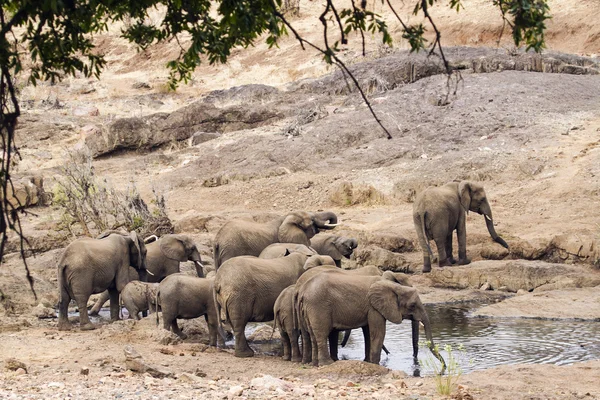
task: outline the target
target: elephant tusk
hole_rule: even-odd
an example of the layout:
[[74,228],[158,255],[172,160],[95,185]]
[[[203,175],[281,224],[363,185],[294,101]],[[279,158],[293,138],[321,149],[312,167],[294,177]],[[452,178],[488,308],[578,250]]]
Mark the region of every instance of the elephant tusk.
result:
[[419,321],[420,326],[425,327],[425,326],[422,321]]
[[492,221],[492,219],[486,214],[484,214],[484,216],[488,221]]
[[201,262],[197,261],[193,261],[200,266],[202,268],[204,268],[204,266]]
[[146,270],[146,271],[147,273],[152,276],[154,276],[156,275],[151,272],[152,271]]
[[339,225],[341,224],[337,223],[335,224],[324,224],[323,226],[327,228],[333,228],[338,226]]
[[150,240],[153,239],[152,241],[157,241],[158,239],[159,238],[155,235],[152,235],[144,239],[144,244],[149,243]]

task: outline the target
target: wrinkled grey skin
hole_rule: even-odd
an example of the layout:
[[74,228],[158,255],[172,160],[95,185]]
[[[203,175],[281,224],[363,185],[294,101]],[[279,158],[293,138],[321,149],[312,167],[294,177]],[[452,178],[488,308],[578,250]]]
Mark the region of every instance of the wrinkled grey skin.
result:
[[310,213],[301,211],[291,213],[285,216],[266,223],[260,223],[239,220],[226,223],[216,235],[214,243],[214,253],[215,267],[217,271],[223,263],[229,259],[238,256],[248,255],[257,257],[267,246],[273,243],[296,243],[310,246],[310,239],[322,229],[333,229],[337,223],[337,216],[331,212]]
[[66,247],[58,264],[59,310],[58,330],[69,330],[71,326],[68,320],[68,307],[71,299],[76,300],[80,313],[80,326],[82,330],[96,329],[90,321],[87,312],[87,303],[90,295],[108,290],[110,301],[111,320],[117,320],[119,316],[119,294],[130,280],[129,273],[129,266],[135,267],[141,280],[146,280],[146,250],[143,240],[133,231],[126,235],[113,233],[102,239],[85,238],[76,240]]
[[405,319],[423,323],[427,339],[430,344],[430,349],[445,367],[443,359],[435,349],[429,319],[416,289],[396,283],[394,274],[388,271],[381,276],[362,276],[345,274],[337,270],[328,270],[315,275],[304,284],[298,294],[298,318],[302,320],[309,333],[312,346],[312,361],[315,366],[327,365],[333,362],[329,354],[327,339],[334,329],[340,330],[362,328],[369,340],[365,341],[367,362],[379,364],[386,329],[386,321],[400,323]]
[[358,245],[357,240],[353,238],[348,238],[340,236],[323,234],[318,234],[310,240],[311,246],[319,255],[328,255],[334,259],[337,267],[341,268],[341,262],[342,258],[349,259],[351,256],[354,250]]
[[[147,253],[146,260],[148,275],[147,281],[153,283],[162,281],[166,276],[180,272],[180,262],[193,261],[196,266],[196,271],[199,277],[204,277],[201,257],[197,247],[191,238],[187,235],[175,234],[167,234],[155,241],[146,245]],[[97,315],[102,307],[108,299],[108,292],[104,292],[99,298],[90,311],[89,315]],[[144,317],[148,315],[145,311]]]
[[[330,265],[309,268],[299,279],[296,285],[292,285],[282,291],[280,295],[277,299],[274,306],[274,315],[275,327],[279,328],[281,335],[284,352],[283,359],[287,361],[300,362],[306,349],[308,355],[306,362],[310,362],[310,357],[311,351],[308,333],[305,331],[306,339],[302,341],[308,345],[303,346],[303,352],[300,351],[299,342],[299,338],[301,334],[299,323],[296,319],[296,314],[294,310],[294,300],[297,284],[303,281],[321,271],[338,268]],[[345,273],[369,276],[380,276],[381,273],[377,267],[368,266],[354,270],[344,270]],[[331,334],[329,339],[331,356],[333,360],[337,360],[337,351],[339,331],[335,330]],[[349,336],[351,331],[347,330],[344,335]]]
[[453,259],[452,239],[452,232],[456,229],[458,241],[458,265],[465,265],[471,263],[466,254],[466,214],[471,211],[484,215],[488,230],[493,240],[508,249],[507,243],[495,232],[491,208],[488,201],[483,187],[479,184],[467,181],[452,182],[440,187],[431,187],[418,195],[413,205],[413,219],[420,246],[423,252],[424,262],[423,272],[431,272],[431,260],[433,256],[428,240],[435,240],[438,253],[438,261],[440,267],[452,265],[457,262]]
[[[317,267],[309,268],[297,281],[293,292],[291,305],[287,305],[288,309],[281,311],[284,313],[293,313],[294,325],[303,339],[302,356],[299,355],[299,347],[297,341],[291,343],[293,356],[291,361],[295,362],[310,363],[312,360],[312,349],[309,334],[307,328],[303,325],[303,321],[298,318],[298,306],[297,308],[299,290],[313,277],[321,272],[332,270],[351,275],[370,276],[381,276],[382,272],[376,266],[367,266],[353,270],[343,270],[329,266],[319,266]],[[338,330],[333,330],[329,336],[330,354],[332,360],[337,361],[339,332]],[[396,280],[401,281],[408,286],[406,275],[398,274],[394,274]],[[348,340],[351,330],[345,330],[344,335],[344,342]],[[365,336],[365,342],[369,339]],[[364,357],[367,359],[368,355]]]
[[232,328],[235,339],[235,357],[250,357],[254,355],[254,351],[249,347],[244,332],[247,322],[264,322],[274,320],[273,310],[276,299],[285,288],[295,283],[298,278],[305,272],[304,266],[329,264],[334,266],[334,262],[330,257],[317,255],[309,256],[295,251],[287,256],[273,259],[265,259],[249,256],[234,257],[226,261],[216,273],[214,286],[215,292],[215,301],[220,322],[229,323]]
[[[213,279],[201,278],[178,273],[170,275],[160,283],[156,296],[156,303],[162,308],[163,325],[164,329],[171,330],[183,339],[187,337],[177,325],[177,319],[190,319],[197,318],[204,315],[209,331],[209,346],[217,346],[218,330],[218,323],[213,296]],[[157,312],[157,324],[159,323],[158,314]]]
[[135,280],[128,283],[121,292],[120,295],[121,303],[128,311],[130,319],[140,320],[139,313],[145,311],[156,312],[155,296],[158,289],[158,283],[152,283],[142,282],[138,280]]

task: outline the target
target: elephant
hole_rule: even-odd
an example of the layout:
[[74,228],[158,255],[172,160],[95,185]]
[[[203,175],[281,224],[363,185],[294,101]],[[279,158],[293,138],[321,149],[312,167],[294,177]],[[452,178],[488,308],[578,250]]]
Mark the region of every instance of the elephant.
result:
[[[193,261],[196,267],[197,274],[200,278],[204,276],[201,257],[197,247],[193,241],[189,236],[178,234],[167,234],[157,240],[147,244],[147,255],[146,259],[148,275],[148,282],[154,283],[162,281],[168,275],[180,272],[180,262]],[[108,299],[108,292],[104,292],[98,299],[90,311],[90,315],[97,315],[102,307]],[[145,241],[156,237],[152,236]],[[143,313],[144,317],[147,315],[145,311]]]
[[423,252],[424,262],[423,273],[431,272],[431,260],[433,254],[429,245],[429,240],[435,240],[438,253],[438,262],[440,267],[448,266],[457,263],[453,257],[452,240],[452,231],[457,230],[459,266],[471,263],[466,254],[466,214],[471,211],[484,215],[487,227],[492,239],[507,249],[509,245],[495,232],[490,204],[489,204],[483,187],[479,184],[467,181],[454,181],[440,187],[430,187],[418,195],[413,205],[413,220],[419,242]]
[[305,267],[328,264],[334,266],[334,261],[329,256],[307,255],[296,251],[286,256],[273,259],[263,259],[251,256],[240,256],[229,259],[216,271],[214,286],[215,300],[219,322],[226,322],[232,327],[235,340],[235,357],[252,357],[255,353],[248,345],[244,332],[246,324],[250,322],[264,322],[274,320],[273,310],[276,299],[284,289],[293,284],[305,271]]
[[215,269],[219,269],[224,262],[233,257],[246,255],[253,256],[259,256],[262,250],[272,243],[296,243],[310,246],[310,239],[322,229],[333,229],[338,223],[337,216],[331,212],[312,213],[302,211],[289,213],[285,216],[266,223],[259,223],[248,221],[236,220],[227,222],[218,232],[214,241],[214,257]]
[[157,308],[155,300],[156,293],[159,283],[152,283],[142,282],[138,280],[134,280],[129,282],[123,289],[120,294],[120,299],[121,303],[128,310],[129,318],[133,319],[140,320],[139,312],[144,312],[150,310],[150,312],[156,312]]
[[[282,291],[274,305],[274,314],[275,328],[279,328],[281,335],[284,354],[283,359],[287,361],[299,362],[303,360],[299,345],[299,338],[302,331],[296,318],[296,314],[294,310],[294,300],[297,284],[306,277],[310,277],[323,270],[334,269],[338,267],[331,265],[318,266],[314,265],[305,272],[299,279],[295,285],[292,285]],[[343,271],[350,274],[381,276],[381,273],[377,267],[372,266],[368,266],[354,270]],[[330,349],[333,360],[337,360],[337,350],[339,333],[336,331],[330,335]],[[303,351],[306,350],[310,356],[310,346],[307,334],[305,339],[303,339]],[[347,341],[351,331],[349,330],[345,332],[344,341]],[[309,357],[306,362],[310,362]]]
[[[181,330],[177,324],[177,319],[190,319],[197,318],[204,315],[209,331],[209,346],[217,346],[217,339],[222,337],[218,335],[218,321],[213,294],[214,279],[196,277],[180,273],[176,273],[169,276],[160,283],[156,295],[156,304],[160,306],[162,310],[163,324],[164,329],[171,330],[181,338],[186,340],[187,336]],[[157,312],[157,326],[159,322],[159,317]]]
[[68,317],[68,308],[71,298],[76,300],[80,313],[80,330],[87,330],[96,329],[90,321],[87,312],[87,303],[91,294],[98,293],[109,290],[111,320],[117,320],[119,316],[119,294],[130,280],[129,273],[129,266],[133,266],[137,271],[141,281],[147,281],[146,264],[146,250],[144,241],[133,231],[126,235],[114,233],[102,239],[82,238],[74,241],[66,247],[58,264],[59,310],[58,330],[69,330],[71,326]]
[[358,245],[357,240],[353,238],[346,238],[341,236],[321,234],[318,234],[310,240],[310,245],[318,254],[331,256],[336,263],[337,267],[341,268],[341,262],[342,258],[349,259],[351,256],[354,250]]
[[[382,272],[376,266],[367,266],[352,270],[343,270],[326,266],[312,267],[300,277],[296,283],[290,308],[292,308],[281,312],[294,313],[293,319],[296,329],[300,330],[303,345],[301,362],[305,364],[312,362],[312,348],[309,334],[301,319],[298,318],[298,295],[304,284],[322,271],[336,271],[350,275],[369,276],[381,276]],[[330,355],[333,361],[337,361],[339,332],[338,330],[333,330],[329,337]],[[410,286],[408,279],[405,274],[394,274],[390,272],[386,272],[390,279],[394,280],[403,285]],[[344,330],[344,337],[342,343],[342,347],[345,345],[349,338],[352,329]],[[418,335],[413,340],[413,352],[418,352]],[[292,342],[292,353],[297,354],[298,348],[298,344]],[[292,361],[299,361],[300,356],[296,356]],[[389,353],[383,345],[385,353]],[[366,354],[364,359],[368,359],[368,354]],[[365,343],[369,338],[365,337]]]
[[386,321],[401,323],[403,319],[409,319],[413,322],[413,345],[415,337],[415,325],[418,333],[418,324],[423,323],[430,349],[445,370],[445,362],[436,349],[433,341],[431,325],[425,309],[415,289],[396,282],[394,274],[388,271],[381,276],[361,276],[345,274],[335,270],[328,270],[317,274],[304,284],[300,291],[298,299],[298,317],[302,319],[309,332],[312,348],[312,362],[316,367],[332,363],[327,344],[327,338],[333,330],[362,328],[366,338],[365,343],[367,357],[365,361],[379,364],[385,333]]

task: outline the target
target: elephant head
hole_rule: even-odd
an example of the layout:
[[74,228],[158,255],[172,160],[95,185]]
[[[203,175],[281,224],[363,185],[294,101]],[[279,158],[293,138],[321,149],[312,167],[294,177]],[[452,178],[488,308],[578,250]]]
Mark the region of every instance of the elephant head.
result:
[[304,265],[304,270],[307,270],[321,266],[327,265],[335,267],[336,265],[334,260],[330,256],[316,255],[311,255],[306,261]]
[[310,213],[301,211],[288,214],[279,227],[278,232],[278,242],[283,243],[301,243],[310,246],[310,239],[316,235],[320,229],[333,229],[337,224],[337,217],[334,213],[330,212]]
[[129,248],[130,261],[130,265],[134,267],[138,272],[140,280],[146,282],[147,280],[146,259],[146,255],[147,251],[143,239],[137,235],[136,231],[131,231],[129,234],[130,243]]
[[484,216],[489,233],[493,240],[502,245],[503,247],[508,248],[508,244],[497,234],[494,228],[491,208],[487,199],[484,189],[481,185],[467,181],[461,181],[458,186],[459,197],[461,205],[465,212],[472,211],[484,215]]
[[382,315],[387,320],[393,323],[400,324],[404,319],[408,319],[412,321],[413,345],[413,357],[416,359],[418,352],[418,343],[419,323],[423,324],[426,336],[430,349],[436,358],[442,363],[443,369],[445,369],[445,361],[436,349],[433,341],[431,324],[425,309],[420,299],[416,289],[393,282],[387,279],[384,273],[383,279],[372,284],[369,289],[367,296],[372,307]]
[[170,234],[162,237],[159,241],[160,250],[167,258],[181,262],[190,261],[194,262],[198,277],[204,277],[202,261],[199,251],[196,245],[190,237],[184,235]]

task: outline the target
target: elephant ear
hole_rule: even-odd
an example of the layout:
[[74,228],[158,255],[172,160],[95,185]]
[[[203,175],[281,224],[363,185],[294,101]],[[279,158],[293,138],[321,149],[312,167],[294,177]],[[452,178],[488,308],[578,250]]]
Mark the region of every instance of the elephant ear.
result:
[[285,218],[279,227],[278,232],[278,241],[281,243],[296,243],[303,244],[310,247],[310,242],[309,240],[314,234],[309,233],[310,237],[306,235],[312,226],[312,219],[308,213],[290,213]]
[[469,210],[471,202],[471,183],[467,181],[461,181],[458,186],[458,192],[461,205],[467,214]]
[[403,320],[402,311],[399,306],[399,302],[398,295],[396,291],[397,284],[384,279],[385,280],[378,281],[372,284],[369,289],[367,296],[372,307],[376,310],[387,320],[398,325]]
[[183,242],[178,238],[174,236],[170,235],[166,235],[161,238],[159,242],[160,250],[167,258],[181,262],[187,261],[187,256],[185,246]]
[[[136,258],[135,265],[134,265],[136,269],[141,269],[143,266],[143,256],[140,245],[140,239],[139,239],[137,234],[135,231],[131,231],[129,235],[133,243],[132,246],[134,246],[136,250]],[[132,251],[131,253],[130,251],[130,257],[131,255]],[[130,263],[133,265],[133,262]]]

